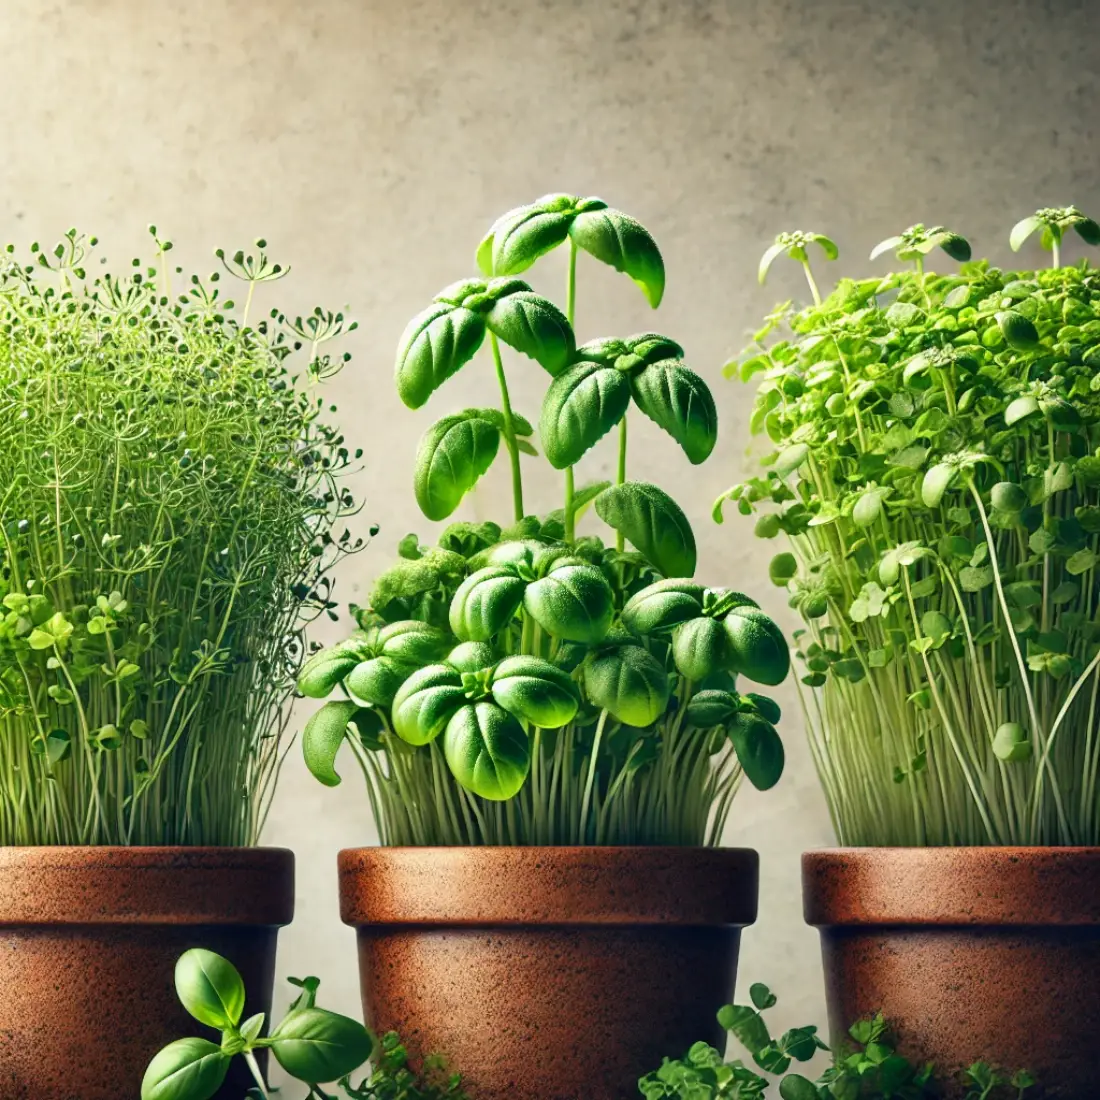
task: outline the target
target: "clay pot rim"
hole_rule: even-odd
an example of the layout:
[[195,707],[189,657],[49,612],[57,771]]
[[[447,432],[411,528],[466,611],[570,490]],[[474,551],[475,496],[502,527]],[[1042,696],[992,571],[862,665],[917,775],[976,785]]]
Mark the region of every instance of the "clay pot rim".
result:
[[746,926],[757,918],[759,855],[754,849],[681,846],[506,846],[396,847],[374,846],[342,850],[338,856],[342,921],[350,925],[497,926]]
[[820,927],[857,926],[996,926],[1023,927],[1100,925],[1100,847],[1013,846],[877,847],[818,849],[802,855],[804,913],[807,924]]
[[102,925],[106,924],[165,925],[197,924],[283,927],[292,921],[294,904],[294,853],[287,847],[156,846],[0,846],[0,925]]

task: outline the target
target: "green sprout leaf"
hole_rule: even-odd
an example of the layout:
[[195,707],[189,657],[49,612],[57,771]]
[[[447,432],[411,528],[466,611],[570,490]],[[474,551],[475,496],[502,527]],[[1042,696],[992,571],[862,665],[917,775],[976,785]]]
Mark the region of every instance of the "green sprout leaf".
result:
[[155,1055],[146,1070],[141,1085],[141,1100],[210,1100],[223,1084],[232,1058],[212,1042],[199,1038],[184,1038],[172,1042]]
[[526,288],[506,294],[494,303],[484,318],[488,328],[503,342],[539,363],[551,376],[557,376],[569,365],[576,350],[574,334],[564,314],[551,302]]
[[546,661],[532,656],[518,655],[503,659],[494,669],[491,686],[493,698],[505,710],[536,727],[555,728],[566,725],[576,715],[579,703],[578,693],[570,676]]
[[583,670],[585,690],[591,702],[625,725],[642,728],[649,726],[665,711],[670,695],[670,685],[663,664],[646,649],[637,645],[625,645],[592,652],[585,660]]
[[291,1011],[272,1032],[268,1041],[271,1051],[284,1070],[293,1077],[312,1085],[339,1079],[354,1071],[370,1057],[373,1049],[373,1042],[363,1025],[348,1017],[315,1007],[303,1007]]
[[1005,762],[1017,762],[1029,759],[1032,754],[1032,746],[1027,733],[1022,726],[1017,723],[1009,722],[1001,725],[996,731],[993,741],[993,750],[997,758]]
[[773,725],[760,715],[742,712],[735,716],[726,730],[745,775],[757,790],[768,790],[778,782],[784,768],[785,756],[782,743]]
[[450,770],[462,786],[483,798],[495,801],[504,801],[511,798],[522,788],[530,768],[530,748],[527,735],[516,719],[496,703],[484,700],[460,707],[448,722],[443,740],[444,753]]
[[629,276],[641,289],[652,308],[657,308],[663,296],[665,284],[665,270],[662,256],[653,238],[639,222],[620,211],[609,208],[591,208],[578,215],[570,229],[570,235],[578,246],[602,262]]
[[396,734],[409,744],[422,745],[429,743],[443,732],[454,713],[467,702],[461,674],[447,664],[436,664],[417,670],[402,685],[395,697],[392,708],[392,723]]
[[723,670],[730,670],[733,665],[733,655],[729,637],[722,622],[713,618],[699,617],[685,622],[676,628],[673,635],[673,655],[676,666],[680,673],[690,681],[698,683],[713,673]]
[[[444,301],[438,300],[411,320],[400,340],[397,353],[396,384],[400,398],[409,408],[416,409],[424,405],[434,391],[472,359],[480,347],[485,335],[485,321],[479,314]],[[448,288],[441,293],[445,295],[455,288]]]
[[564,559],[552,567],[545,577],[529,585],[524,594],[523,605],[527,614],[552,636],[568,641],[593,644],[602,640],[610,627],[614,611],[614,595],[602,571],[590,565]]
[[361,707],[356,701],[329,701],[309,718],[303,733],[303,754],[308,769],[320,782],[328,786],[338,786],[342,779],[335,770],[334,763],[346,735],[348,726]]
[[733,607],[724,620],[724,626],[732,648],[733,670],[758,683],[774,686],[785,680],[790,668],[789,649],[781,631],[772,619],[758,608],[750,606]]
[[582,360],[555,378],[544,397],[540,422],[540,433],[546,457],[555,468],[562,469],[575,464],[595,443],[617,425],[627,411],[631,396],[630,381],[625,373],[599,363]]
[[682,623],[701,615],[705,587],[697,582],[674,578],[655,582],[633,596],[624,606],[622,613],[623,622],[634,634],[643,635],[670,630]]
[[664,577],[692,577],[696,567],[696,544],[690,525],[682,510],[663,490],[644,482],[627,482],[607,489],[595,502],[596,512],[605,523],[622,534]]
[[481,415],[479,410],[472,409],[439,420],[424,436],[419,446],[414,467],[414,488],[418,505],[427,518],[438,521],[447,517],[455,511],[464,496],[490,467],[498,452],[500,432],[496,425]]
[[451,601],[449,616],[450,626],[455,636],[465,641],[487,642],[511,622],[522,603],[528,583],[520,578],[513,567],[505,565],[485,567],[473,573],[460,585]]
[[232,1029],[239,1023],[244,1006],[245,994],[243,981],[237,969],[226,959],[208,950],[194,948],[181,955],[175,967],[175,988],[180,1001],[189,1014],[202,1023],[217,1029]]
[[631,376],[630,385],[635,402],[641,410],[679,444],[692,464],[700,464],[710,456],[717,439],[717,413],[711,390],[700,376],[677,361],[668,360],[650,364]]

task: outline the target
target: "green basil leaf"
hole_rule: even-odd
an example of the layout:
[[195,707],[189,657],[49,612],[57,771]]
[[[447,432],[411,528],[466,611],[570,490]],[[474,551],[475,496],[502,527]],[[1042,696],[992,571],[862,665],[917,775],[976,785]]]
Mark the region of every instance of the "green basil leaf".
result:
[[1023,395],[1010,402],[1004,411],[1005,426],[1011,426],[1021,420],[1039,411],[1039,401],[1034,395]]
[[466,641],[486,642],[508,625],[512,620],[523,601],[527,583],[518,576],[514,567],[507,565],[489,565],[474,572],[462,582],[451,601],[449,616],[451,630],[457,638]]
[[321,650],[306,661],[299,674],[297,683],[298,689],[303,695],[312,698],[325,698],[363,658],[368,653],[364,643],[354,644],[349,639],[337,645]]
[[692,464],[700,464],[710,456],[717,439],[717,413],[711,390],[699,375],[676,361],[668,360],[647,366],[629,379],[635,402],[642,412],[677,441]]
[[1016,223],[1010,234],[1010,246],[1013,251],[1018,251],[1027,238],[1042,227],[1042,219],[1035,215],[1031,215]]
[[785,756],[782,743],[773,725],[760,715],[743,712],[735,716],[728,728],[727,733],[733,745],[744,774],[757,790],[768,790],[778,782],[784,768]]
[[397,691],[416,666],[412,664],[405,664],[388,657],[378,657],[359,663],[345,676],[344,687],[360,704],[386,707],[392,703]]
[[517,275],[528,269],[541,257],[566,240],[573,216],[572,212],[545,208],[553,203],[547,201],[568,196],[548,196],[535,203],[509,212],[496,222],[479,246],[477,255],[479,266],[486,275]]
[[415,745],[427,744],[441,734],[456,710],[467,702],[460,673],[447,665],[437,664],[417,670],[402,685],[394,699],[392,707],[392,721],[395,732],[407,743]]
[[640,482],[628,482],[608,488],[595,501],[596,512],[604,522],[621,533],[664,577],[692,577],[696,567],[696,544],[689,522],[680,507],[662,490],[651,484]]
[[626,725],[642,728],[652,725],[665,712],[670,694],[670,684],[663,664],[642,646],[626,645],[592,653],[584,660],[583,677],[585,690],[592,703]]
[[1092,246],[1096,246],[1100,245],[1100,224],[1090,218],[1084,217],[1074,222],[1073,227],[1082,240]]
[[615,368],[587,361],[582,361],[570,367],[554,379],[544,397],[540,420],[540,433],[546,457],[555,468],[562,469],[575,464],[595,443],[617,425],[628,410],[631,394],[631,383],[626,375]]
[[[308,769],[319,781],[328,786],[340,785],[341,778],[334,768],[334,763],[346,735],[348,725],[361,708],[358,702],[346,700],[328,702],[310,717],[304,729],[302,743],[304,759]],[[210,1026],[225,1027],[219,1023]]]
[[447,653],[453,644],[452,640],[443,630],[418,620],[406,620],[385,625],[379,629],[377,640],[381,655],[405,664],[422,665],[441,660]]
[[553,567],[546,576],[528,586],[523,597],[524,609],[541,627],[554,637],[568,641],[592,644],[603,640],[610,627],[614,611],[614,596],[609,584],[601,571],[593,565],[565,563]]
[[504,801],[514,796],[524,785],[530,766],[530,748],[528,738],[517,719],[493,702],[485,700],[459,708],[448,723],[443,740],[445,757],[452,773],[462,786],[483,798],[495,801]]
[[1005,762],[1017,762],[1029,759],[1033,753],[1029,735],[1019,723],[1003,723],[996,731],[993,741],[993,751],[997,758]]
[[1013,349],[1026,351],[1034,349],[1039,344],[1039,335],[1033,323],[1025,316],[1015,310],[1008,310],[997,313],[996,318],[1000,330],[1006,341]]
[[704,586],[696,582],[674,578],[659,581],[643,589],[628,600],[622,611],[622,619],[627,628],[640,636],[670,630],[681,623],[700,616],[703,604]]
[[446,663],[459,672],[478,672],[490,667],[496,663],[497,657],[493,647],[485,642],[470,641],[461,643],[453,648],[446,657]]
[[232,1058],[211,1041],[199,1038],[183,1038],[171,1043],[156,1054],[145,1071],[141,1086],[141,1100],[210,1100],[223,1084]]
[[474,356],[484,339],[485,321],[482,316],[470,310],[444,302],[436,302],[411,320],[402,336],[398,347],[396,367],[396,385],[400,398],[409,408],[416,409],[424,405],[433,392]]
[[729,638],[722,622],[706,617],[697,617],[681,624],[674,630],[672,650],[674,661],[681,674],[690,681],[699,682],[714,672],[734,669],[733,654]]
[[414,489],[417,503],[426,517],[435,521],[444,519],[455,511],[464,496],[490,467],[498,452],[500,433],[496,426],[472,410],[442,418],[427,431],[420,442],[414,465]]
[[790,669],[789,649],[780,629],[770,617],[757,608],[743,606],[732,609],[724,620],[724,626],[732,646],[733,670],[758,683],[776,686],[785,679]]
[[223,957],[205,949],[194,948],[187,951],[177,960],[174,977],[176,991],[181,1003],[188,1013],[200,1022],[217,1029],[235,1028],[241,1018],[245,1000],[245,991],[242,978],[231,962]]
[[485,318],[486,325],[501,341],[538,362],[547,372],[556,377],[571,363],[576,348],[574,334],[565,316],[553,303],[529,290],[519,290],[506,295],[495,302]]
[[799,1074],[786,1074],[780,1083],[779,1092],[781,1100],[819,1100],[820,1094],[816,1086],[807,1078]]
[[372,1055],[373,1042],[362,1024],[348,1017],[315,1007],[303,1007],[291,1011],[272,1032],[268,1041],[273,1055],[285,1071],[293,1077],[312,1085],[336,1080],[354,1071]]
[[690,728],[707,729],[724,725],[738,710],[738,699],[731,693],[724,690],[709,689],[700,691],[693,695],[685,711],[685,721]]
[[558,728],[570,722],[576,714],[579,703],[577,689],[570,676],[550,663],[532,656],[518,655],[505,658],[495,667],[491,685],[493,698],[502,707],[517,717],[539,728]]
[[781,719],[781,709],[777,703],[768,697],[755,693],[748,693],[741,698],[751,704],[753,709],[773,725],[777,724]]
[[657,308],[662,298],[665,284],[665,271],[662,256],[653,238],[639,222],[615,209],[605,208],[586,211],[575,218],[569,230],[571,236],[578,246],[602,262],[629,276],[643,291],[651,307]]

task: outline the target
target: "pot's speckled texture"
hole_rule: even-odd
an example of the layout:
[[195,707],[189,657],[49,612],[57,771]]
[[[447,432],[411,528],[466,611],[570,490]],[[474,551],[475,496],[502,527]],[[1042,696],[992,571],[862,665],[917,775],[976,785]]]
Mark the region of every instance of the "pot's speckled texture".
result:
[[937,848],[929,849],[842,849],[807,853],[803,858],[805,920],[821,930],[830,1030],[835,1042],[855,1019],[880,1010],[896,1025],[903,1051],[954,1072],[981,1058],[1032,1071],[1041,1083],[1028,1100],[1082,1100],[1096,1094],[1095,1039],[1100,1026],[1100,848]]
[[478,1100],[625,1100],[637,1094],[636,1080],[668,1054],[681,1054],[697,1039],[721,1040],[715,1010],[732,998],[740,930],[757,916],[758,857],[754,851],[662,848],[366,848],[340,852],[341,915],[357,929],[364,1006],[369,1024],[377,1030],[398,1029],[417,1055],[444,1051]]
[[[286,849],[147,848],[61,848],[0,848],[0,1096],[5,1100],[136,1100],[143,1071],[153,1053],[170,1040],[188,1035],[215,1036],[185,1013],[174,994],[173,971],[177,957],[190,946],[205,946],[230,958],[241,971],[250,997],[245,1012],[270,1011],[277,929],[291,921],[294,901],[294,860]],[[219,1092],[219,1100],[238,1100],[250,1082],[239,1076]]]

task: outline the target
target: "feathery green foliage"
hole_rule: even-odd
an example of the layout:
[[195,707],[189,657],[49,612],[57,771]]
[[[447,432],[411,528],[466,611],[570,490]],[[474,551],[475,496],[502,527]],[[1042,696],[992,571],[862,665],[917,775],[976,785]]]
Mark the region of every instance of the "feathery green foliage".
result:
[[9,248],[0,269],[0,600],[0,844],[251,844],[257,840],[278,766],[286,702],[300,663],[303,622],[329,607],[326,573],[352,543],[331,533],[355,505],[339,481],[351,459],[340,435],[325,424],[312,385],[343,364],[325,353],[324,342],[349,327],[338,313],[291,320],[275,311],[256,324],[247,315],[256,285],[285,275],[258,240],[256,255],[218,253],[225,269],[247,284],[244,311],[222,296],[218,274],[171,288],[170,244],[153,233],[159,265],[117,274],[90,272],[94,242],[71,230],[49,254],[35,245],[26,264]]

